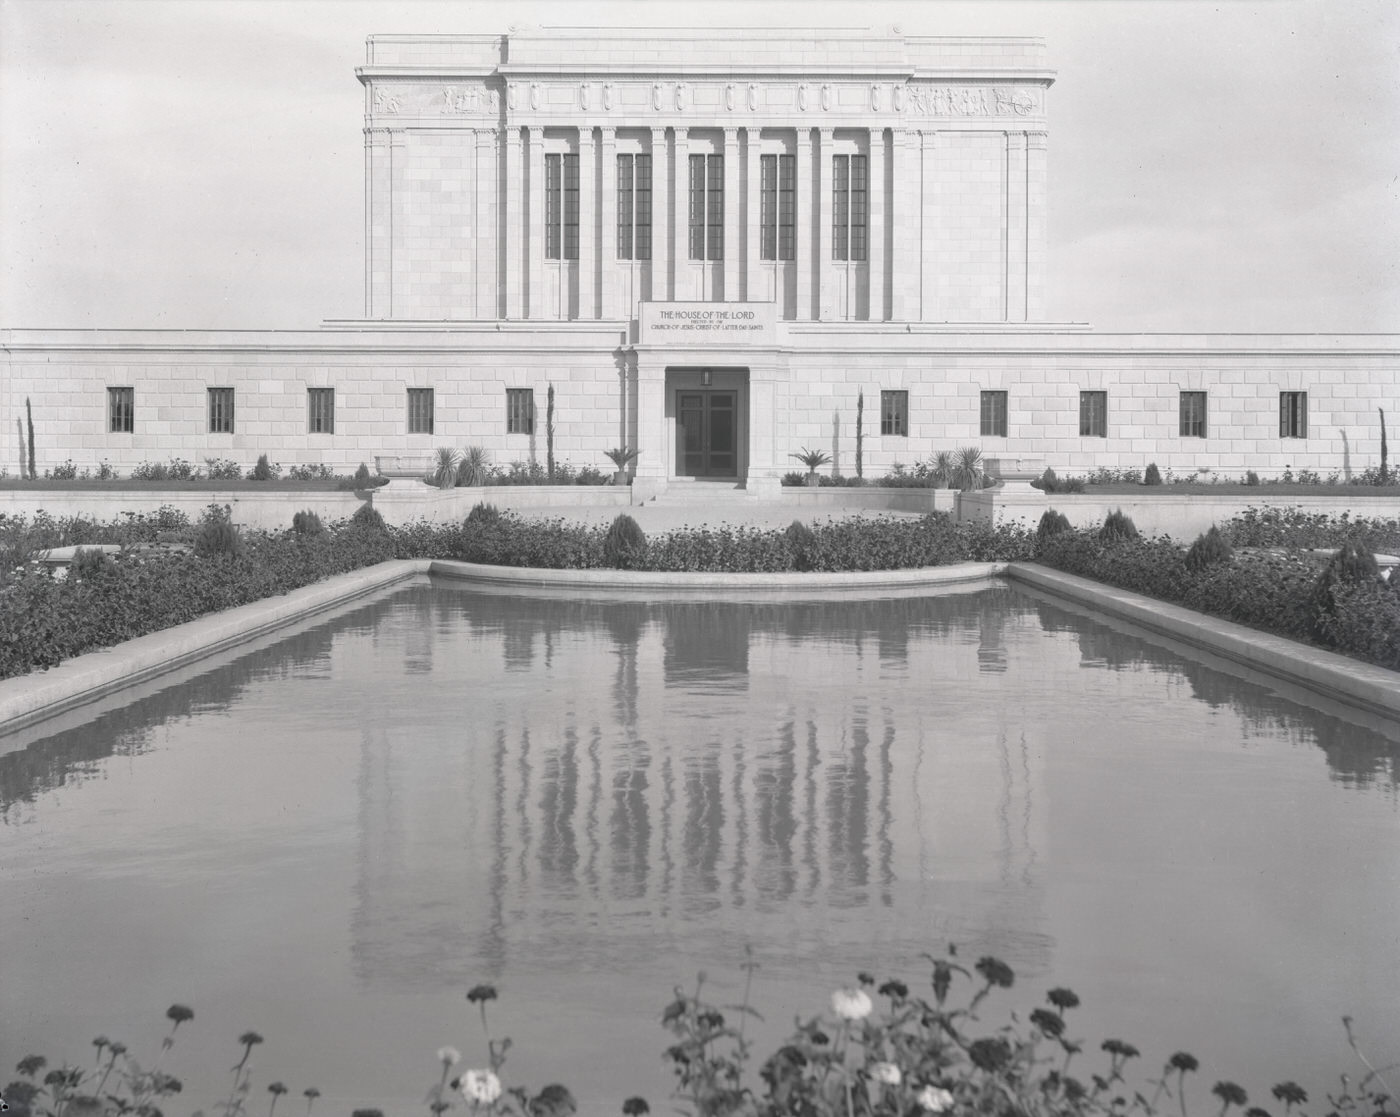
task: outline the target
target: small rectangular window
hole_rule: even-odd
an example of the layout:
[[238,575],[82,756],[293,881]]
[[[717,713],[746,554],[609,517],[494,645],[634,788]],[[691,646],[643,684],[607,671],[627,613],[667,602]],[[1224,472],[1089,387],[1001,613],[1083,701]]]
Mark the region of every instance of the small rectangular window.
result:
[[980,396],[980,435],[991,437],[1007,437],[1007,391],[981,391]]
[[617,259],[647,260],[651,258],[651,156],[646,154],[618,154],[617,160]]
[[1180,396],[1180,421],[1179,432],[1181,437],[1207,437],[1207,393],[1200,391],[1181,391]]
[[308,433],[334,434],[334,388],[308,388]]
[[795,157],[791,155],[761,155],[760,160],[761,177],[760,190],[760,258],[764,260],[791,260],[795,258]]
[[213,433],[234,433],[234,389],[230,387],[210,387],[208,391],[208,432]]
[[533,389],[507,389],[507,434],[534,434],[535,416],[533,398]]
[[408,388],[407,394],[408,434],[434,434],[434,390],[430,388]]
[[882,390],[880,395],[881,399],[881,410],[880,435],[907,436],[909,432],[908,423],[908,392],[904,390]]
[[1080,391],[1080,413],[1079,432],[1081,436],[1092,437],[1106,437],[1106,391]]
[[640,154],[635,157],[635,173],[634,186],[635,208],[634,228],[635,258],[639,260],[650,260],[652,239],[652,185],[651,162],[652,158],[650,154]]
[[1280,438],[1307,438],[1307,392],[1280,392]]
[[109,432],[134,433],[134,387],[108,387]]

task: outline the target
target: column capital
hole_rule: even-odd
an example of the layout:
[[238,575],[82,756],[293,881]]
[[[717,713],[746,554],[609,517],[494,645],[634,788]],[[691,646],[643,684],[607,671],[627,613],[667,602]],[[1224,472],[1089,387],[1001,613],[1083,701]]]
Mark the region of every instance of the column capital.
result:
[[1048,134],[1044,131],[1029,131],[1025,133],[1028,148],[1035,150],[1046,150],[1048,143]]
[[834,131],[834,127],[822,127],[818,129],[821,143],[824,147],[833,141]]
[[609,144],[615,142],[617,130],[615,126],[600,126],[601,140],[603,144]]
[[406,146],[406,133],[400,129],[392,129],[388,131],[388,138],[391,147],[400,148]]
[[665,126],[653,126],[649,129],[652,144],[664,143],[666,128]]
[[738,126],[726,126],[722,129],[724,137],[724,142],[726,146],[738,143],[738,134],[740,130]]
[[675,136],[678,142],[688,141],[689,128],[686,126],[675,125],[674,130]]

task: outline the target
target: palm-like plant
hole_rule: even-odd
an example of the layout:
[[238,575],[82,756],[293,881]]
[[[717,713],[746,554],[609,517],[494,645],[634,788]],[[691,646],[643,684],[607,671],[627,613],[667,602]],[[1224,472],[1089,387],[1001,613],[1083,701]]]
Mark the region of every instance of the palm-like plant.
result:
[[982,485],[985,472],[981,449],[972,445],[958,449],[952,476],[953,486],[961,490],[979,489]]
[[609,458],[619,471],[624,469],[639,456],[641,450],[624,446],[605,451],[605,456]]
[[456,482],[459,457],[456,451],[448,447],[441,447],[436,450],[435,458],[436,464],[432,474],[432,482],[440,488],[445,489],[451,488]]
[[487,484],[491,473],[489,456],[482,446],[469,446],[463,452],[457,465],[456,484],[464,486],[475,487]]
[[807,467],[809,478],[816,476],[816,470],[821,466],[829,463],[832,458],[822,450],[809,450],[805,447],[798,453],[793,453],[789,456],[801,462]]
[[945,450],[936,453],[930,463],[930,475],[934,488],[948,487],[952,484],[955,471],[955,465],[952,453]]

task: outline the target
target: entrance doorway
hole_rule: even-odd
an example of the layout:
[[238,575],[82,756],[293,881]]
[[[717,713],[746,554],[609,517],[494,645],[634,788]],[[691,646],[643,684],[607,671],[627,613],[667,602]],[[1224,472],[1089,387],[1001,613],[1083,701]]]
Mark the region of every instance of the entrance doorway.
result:
[[730,390],[703,390],[680,390],[677,394],[677,446],[676,459],[678,475],[695,478],[736,478],[738,474],[737,435],[737,392]]

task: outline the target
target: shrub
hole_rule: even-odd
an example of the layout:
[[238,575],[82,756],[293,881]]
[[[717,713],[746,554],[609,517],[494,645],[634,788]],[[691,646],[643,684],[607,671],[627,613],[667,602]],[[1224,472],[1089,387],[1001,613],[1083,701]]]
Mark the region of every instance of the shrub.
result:
[[1213,525],[1208,531],[1202,534],[1194,541],[1185,558],[1185,565],[1189,570],[1200,571],[1209,566],[1230,561],[1235,550],[1220,532],[1217,526]]
[[242,468],[237,462],[229,459],[220,459],[211,457],[205,459],[205,474],[211,480],[241,480],[244,475]]
[[1244,482],[1246,486],[1254,487],[1260,485],[1260,478],[1256,471],[1252,470],[1247,470],[1245,475]]
[[1056,474],[1052,467],[1047,467],[1042,474],[1040,478],[1035,481],[1031,482],[1032,486],[1040,489],[1048,493],[1052,493],[1056,491],[1055,487],[1058,479]]
[[952,486],[961,490],[974,490],[983,487],[985,476],[985,465],[980,448],[973,446],[961,447],[957,452],[950,481]]
[[792,555],[794,569],[805,571],[811,569],[811,551],[816,539],[812,530],[800,520],[795,520],[784,530],[784,539]]
[[1071,523],[1064,514],[1054,509],[1047,509],[1042,515],[1035,532],[1037,543],[1041,544],[1054,535],[1073,530]]
[[84,548],[80,547],[76,551],[69,568],[69,577],[91,577],[101,573],[107,566],[110,561],[105,551],[98,548]]
[[498,524],[501,519],[501,513],[494,505],[482,502],[473,506],[465,520],[466,526],[485,526]]
[[617,516],[610,526],[604,538],[603,545],[604,558],[608,565],[620,569],[635,569],[645,557],[647,545],[645,534],[635,520],[629,515],[624,513]]
[[378,532],[385,532],[387,528],[382,516],[369,502],[360,505],[352,516],[350,521],[353,526]]
[[366,463],[362,462],[357,468],[353,476],[354,483],[362,487],[366,486],[371,478],[371,473]]
[[785,487],[800,487],[805,485],[805,474],[797,471],[789,471],[782,476],[781,485]]
[[435,466],[429,478],[431,482],[441,489],[451,488],[456,483],[460,458],[456,451],[448,447],[439,447],[435,453]]
[[1143,484],[1150,486],[1157,486],[1162,485],[1163,480],[1159,470],[1155,462],[1147,465],[1143,480]]
[[75,480],[79,474],[74,461],[70,459],[61,464],[54,466],[51,471],[46,471],[45,477],[55,480]]
[[248,480],[262,482],[270,481],[280,473],[280,466],[275,471],[266,454],[262,454],[258,458],[256,463],[248,475]]
[[1105,519],[1099,533],[1100,538],[1105,541],[1135,540],[1139,539],[1140,535],[1132,519],[1119,509],[1115,509]]
[[323,463],[294,465],[289,468],[287,475],[290,480],[301,481],[328,480],[334,476],[333,472],[329,466]]
[[604,485],[611,481],[612,477],[593,467],[581,467],[573,482],[578,485]]
[[460,486],[473,487],[483,486],[489,483],[491,476],[489,456],[482,446],[470,446],[463,451],[457,464],[456,484]]
[[318,536],[324,534],[325,529],[319,517],[314,511],[308,510],[295,512],[292,523],[292,529],[295,534],[305,536]]
[[205,558],[221,555],[240,556],[244,550],[244,544],[238,529],[231,523],[227,507],[221,510],[218,506],[210,506],[195,535],[194,548],[196,555]]

